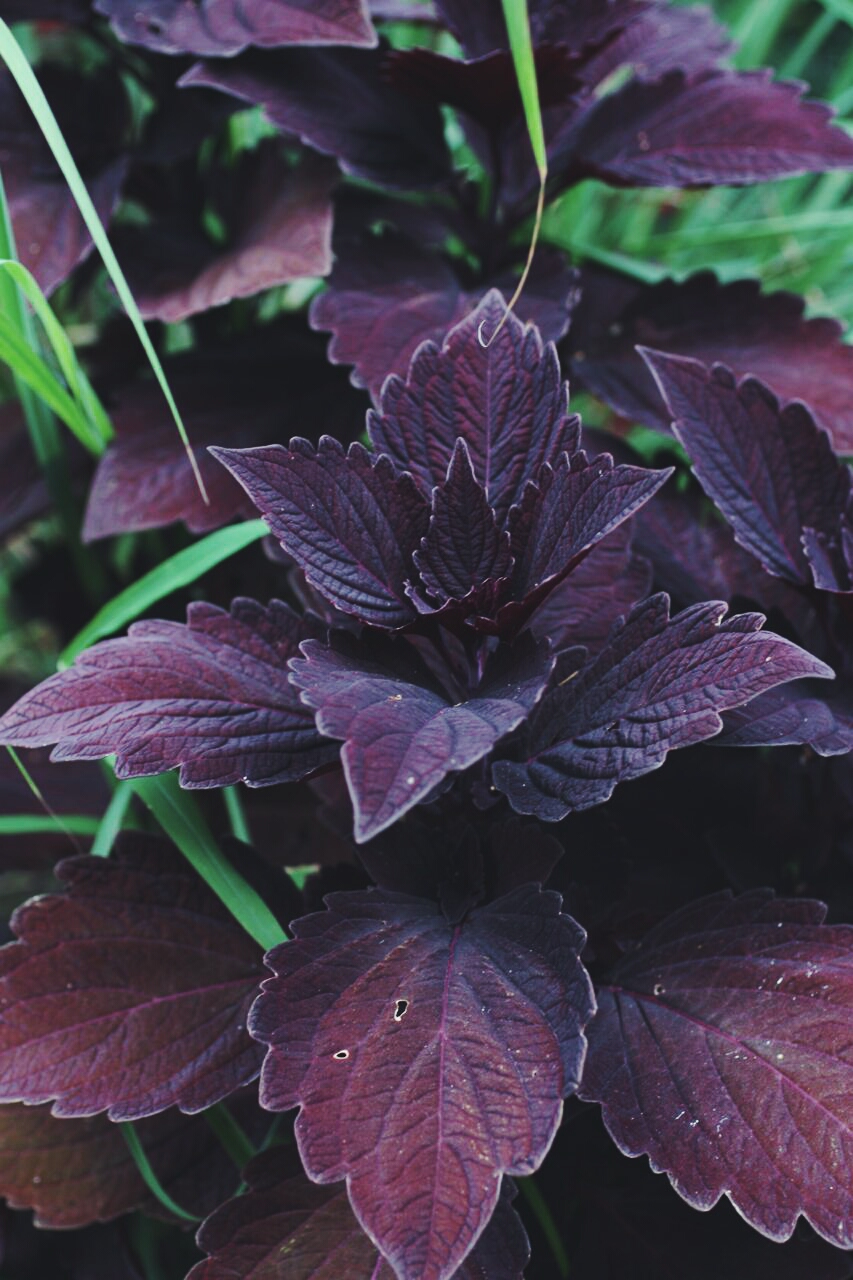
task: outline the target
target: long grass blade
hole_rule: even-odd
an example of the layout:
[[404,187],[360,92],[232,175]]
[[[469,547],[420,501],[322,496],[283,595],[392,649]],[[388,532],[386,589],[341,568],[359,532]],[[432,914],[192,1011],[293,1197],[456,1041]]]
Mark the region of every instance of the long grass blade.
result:
[[136,1131],[131,1123],[121,1122],[119,1127],[139,1172],[145,1184],[158,1201],[171,1213],[183,1221],[196,1224],[200,1219],[179,1206],[162,1186],[146,1154]]

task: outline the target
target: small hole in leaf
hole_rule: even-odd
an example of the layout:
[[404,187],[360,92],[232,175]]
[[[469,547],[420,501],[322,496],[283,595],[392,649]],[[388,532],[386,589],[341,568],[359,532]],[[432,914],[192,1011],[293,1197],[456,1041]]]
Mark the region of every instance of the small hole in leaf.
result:
[[400,1022],[408,1010],[409,1005],[409,1001],[405,999],[400,999],[396,1001],[394,1014],[393,1017],[396,1022]]
[[333,1057],[338,1060],[345,1060],[349,1058],[349,1051],[346,1049],[342,1049],[334,1053]]

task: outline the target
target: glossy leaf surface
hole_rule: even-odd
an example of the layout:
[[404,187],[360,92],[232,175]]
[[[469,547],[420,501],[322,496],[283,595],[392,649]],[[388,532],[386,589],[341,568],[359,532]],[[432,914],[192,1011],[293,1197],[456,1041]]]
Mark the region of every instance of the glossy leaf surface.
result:
[[276,1111],[301,1105],[296,1131],[304,1166],[312,1179],[325,1183],[347,1178],[352,1207],[401,1280],[449,1280],[479,1238],[497,1205],[501,1172],[528,1173],[540,1163],[554,1135],[565,1097],[574,1089],[584,1053],[582,1027],[592,1008],[591,988],[578,958],[583,932],[560,911],[560,896],[527,886],[471,913],[454,925],[431,902],[381,891],[331,896],[328,911],[296,922],[296,940],[267,957],[276,974],[254,1007],[251,1032],[270,1046],[262,1074],[262,1104]]

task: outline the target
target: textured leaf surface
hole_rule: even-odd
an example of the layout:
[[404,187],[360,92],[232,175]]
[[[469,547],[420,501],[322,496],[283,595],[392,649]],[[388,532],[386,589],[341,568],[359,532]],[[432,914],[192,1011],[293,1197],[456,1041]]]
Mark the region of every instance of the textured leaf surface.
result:
[[417,102],[394,90],[380,74],[385,51],[337,49],[245,55],[231,63],[196,64],[179,82],[184,86],[203,86],[218,89],[251,104],[262,106],[267,119],[287,133],[296,135],[319,152],[335,156],[346,173],[394,188],[421,188],[435,186],[450,176],[450,161],[444,140],[441,114],[433,104]]
[[262,1074],[262,1104],[276,1111],[302,1106],[295,1130],[308,1176],[325,1184],[345,1178],[356,1215],[402,1280],[448,1280],[482,1234],[497,1202],[501,1173],[529,1173],[541,1162],[559,1123],[563,1099],[575,1088],[584,1050],[582,1028],[593,1006],[589,981],[577,957],[584,934],[570,918],[560,914],[560,897],[529,885],[469,913],[462,923],[450,924],[433,902],[385,892],[331,895],[327,913],[307,917],[295,925],[296,940],[267,957],[275,973],[252,1012],[251,1032],[270,1046]]
[[800,101],[802,89],[798,84],[771,81],[767,72],[706,72],[691,76],[675,71],[654,82],[634,80],[591,107],[572,138],[572,163],[577,169],[619,185],[687,186],[754,183],[793,174],[853,167],[853,140],[830,123],[831,111],[821,103]]
[[286,165],[275,142],[267,142],[243,157],[243,163],[230,175],[235,197],[225,245],[209,241],[189,242],[156,223],[141,232],[141,261],[128,261],[128,274],[142,316],[174,324],[205,310],[304,277],[323,276],[331,270],[332,190],[339,174],[332,161],[308,154],[296,168]]
[[175,1105],[188,1112],[203,1110],[252,1080],[260,1069],[260,1057],[244,1026],[262,971],[260,951],[175,850],[157,840],[128,837],[111,859],[77,858],[62,862],[56,872],[67,888],[65,894],[39,897],[16,911],[11,927],[20,940],[0,949],[0,1100],[33,1103],[53,1101],[56,1116],[88,1116],[106,1110],[112,1120],[136,1119]]
[[843,1247],[853,1247],[853,1053],[849,1034],[853,1009],[853,928],[823,925],[825,908],[816,902],[774,900],[768,891],[754,891],[735,900],[720,894],[685,908],[667,919],[620,965],[612,983],[599,990],[599,1011],[590,1029],[590,1051],[583,1078],[582,1097],[602,1103],[606,1124],[619,1147],[629,1155],[649,1154],[653,1169],[666,1172],[678,1193],[698,1208],[709,1208],[725,1193],[749,1222],[774,1240],[788,1239],[802,1213],[822,1236]]
[[[332,331],[328,358],[333,362],[353,365],[352,379],[356,386],[367,387],[378,405],[385,377],[394,372],[405,379],[412,356],[423,341],[441,343],[449,329],[471,312],[481,300],[482,291],[465,290],[451,265],[443,257],[419,247],[402,236],[387,233],[381,237],[336,246],[336,261],[325,291],[313,301],[309,317],[313,328]],[[571,310],[576,300],[575,274],[566,266],[563,256],[539,249],[516,312],[523,321],[535,323],[545,341],[557,341],[565,334]],[[515,286],[515,278],[490,281],[509,295]]]
[[428,506],[409,476],[396,474],[386,458],[374,458],[357,442],[346,452],[334,438],[323,436],[316,450],[308,441],[296,438],[289,445],[240,450],[212,449],[242,485],[287,553],[301,566],[309,582],[340,610],[379,627],[396,628],[416,617],[416,611],[404,588],[412,573],[412,555],[428,528]]
[[180,766],[182,784],[191,787],[223,786],[242,779],[254,786],[300,779],[338,754],[322,741],[287,677],[287,660],[297,652],[298,641],[312,632],[285,605],[274,601],[267,607],[239,598],[228,612],[207,604],[191,604],[186,625],[148,620],[133,625],[127,637],[104,642],[83,653],[73,667],[50,678],[22,698],[0,720],[2,741],[29,747],[57,742],[52,759],[81,759],[116,754],[118,777],[132,777],[158,773]]
[[779,683],[807,675],[831,676],[831,670],[805,651],[775,635],[760,632],[761,615],[747,614],[723,620],[727,606],[713,602],[688,608],[670,621],[668,596],[660,594],[637,606],[598,656],[546,698],[532,723],[524,761],[500,761],[493,766],[494,781],[517,811],[552,821],[607,800],[618,782],[635,778],[661,765],[668,751],[714,736],[721,729],[720,713]]
[[[286,1257],[288,1280],[378,1280],[393,1280],[394,1274],[360,1226],[351,1209],[344,1187],[312,1184],[305,1177],[293,1152],[275,1149],[258,1156],[246,1170],[249,1192],[226,1203],[204,1223],[197,1237],[200,1247],[212,1255],[193,1269],[186,1280],[248,1280],[279,1276]],[[501,1196],[493,1216],[477,1244],[456,1273],[458,1280],[521,1280],[530,1252],[523,1226],[511,1205],[516,1193],[509,1179],[503,1181]]]
[[562,450],[576,451],[579,438],[579,419],[567,414],[567,390],[561,380],[555,348],[543,345],[537,332],[511,314],[493,342],[484,348],[477,337],[481,327],[486,335],[492,335],[507,311],[501,295],[492,289],[474,312],[453,328],[440,348],[429,342],[418,350],[405,381],[390,378],[382,393],[381,412],[368,414],[368,430],[374,446],[391,457],[397,466],[410,471],[426,493],[444,482],[458,437],[465,440],[477,479],[482,485],[501,525],[510,507],[518,501],[527,481],[537,476],[543,463],[555,460]]
[[293,680],[303,691],[303,700],[317,711],[317,727],[322,733],[345,742],[340,754],[354,806],[356,840],[366,840],[382,831],[430,793],[448,774],[464,770],[488,753],[498,739],[522,723],[541,695],[553,665],[548,644],[527,637],[498,651],[486,669],[481,685],[469,696],[449,694],[437,684],[411,648],[389,642],[359,645],[341,642],[336,650],[313,641],[302,644],[304,658],[293,660]]
[[726,714],[719,744],[725,746],[785,745],[807,744],[822,756],[845,754],[853,750],[853,691],[846,680],[826,689],[809,681],[797,682],[769,691],[744,706]]
[[674,419],[673,428],[690,455],[698,479],[730,523],[737,539],[771,573],[791,581],[837,591],[851,590],[850,547],[851,477],[849,468],[834,455],[827,434],[819,429],[806,408],[796,402],[781,408],[772,393],[756,379],[745,379],[739,384],[723,365],[710,370],[695,360],[655,353],[645,353]]
[[843,331],[838,321],[826,318],[803,319],[804,299],[782,291],[762,295],[757,280],[744,280],[722,285],[711,272],[702,272],[680,283],[669,280],[649,286],[595,267],[583,269],[581,301],[573,313],[569,340],[572,373],[626,418],[668,429],[671,420],[650,371],[635,350],[637,345],[702,360],[705,364],[724,363],[740,377],[751,373],[766,383],[781,400],[802,399],[840,450],[853,450],[853,403],[849,392],[853,381],[853,347],[842,341]]
[[365,0],[200,0],[96,0],[95,9],[110,20],[119,38],[166,54],[187,53],[208,56],[228,56],[239,52],[248,46],[307,45],[374,45],[376,39]]

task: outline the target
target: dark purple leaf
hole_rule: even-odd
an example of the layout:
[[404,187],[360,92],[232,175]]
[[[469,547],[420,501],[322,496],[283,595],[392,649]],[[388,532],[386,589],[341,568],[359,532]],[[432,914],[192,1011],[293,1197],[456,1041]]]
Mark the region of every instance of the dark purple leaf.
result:
[[596,545],[568,576],[548,594],[531,618],[530,625],[535,635],[549,638],[556,651],[575,645],[584,646],[589,653],[597,653],[605,645],[614,623],[639,600],[647,596],[651,587],[651,570],[648,562],[631,551],[632,532],[630,522],[626,522]]
[[356,1215],[402,1280],[445,1280],[455,1273],[484,1230],[498,1200],[501,1173],[529,1173],[540,1164],[555,1134],[565,1097],[574,1090],[584,1053],[582,1028],[593,1006],[589,981],[577,957],[584,935],[571,918],[560,914],[560,897],[528,885],[450,924],[433,902],[380,891],[330,896],[328,912],[296,922],[296,941],[269,954],[276,977],[267,981],[251,1015],[251,1032],[270,1047],[262,1072],[262,1104],[275,1111],[301,1106],[295,1132],[308,1176],[325,1183],[345,1178]]
[[849,1175],[853,1154],[853,1073],[849,1031],[853,992],[853,928],[823,925],[825,907],[810,900],[783,901],[760,889],[734,900],[724,893],[690,905],[666,920],[619,966],[612,983],[599,990],[599,1011],[590,1029],[590,1051],[583,1078],[582,1097],[603,1104],[605,1123],[622,1151],[632,1156],[648,1153],[653,1169],[666,1172],[678,1193],[696,1207],[708,1209],[725,1193],[751,1225],[775,1240],[789,1239],[800,1213],[832,1244],[853,1247],[853,1197]]
[[196,64],[179,82],[184,86],[207,86],[263,108],[265,116],[283,131],[297,135],[314,149],[337,158],[345,172],[383,185],[398,188],[428,188],[444,182],[450,176],[450,159],[443,137],[442,118],[436,106],[416,101],[397,92],[380,75],[385,50],[334,49],[245,55],[230,63]]
[[853,693],[848,682],[841,681],[826,692],[809,681],[798,681],[763,694],[744,706],[725,714],[719,744],[725,746],[783,745],[807,744],[821,756],[843,755],[853,750]]
[[[0,73],[0,163],[19,258],[33,274],[44,292],[50,294],[88,254],[93,244],[72,195],[33,116],[9,72]],[[109,224],[128,165],[120,150],[128,118],[127,97],[118,73],[103,68],[98,77],[84,77],[68,67],[47,63],[39,67],[39,79],[82,174],[102,223]]]
[[205,56],[230,56],[250,46],[307,45],[375,45],[376,37],[365,0],[187,0],[95,0],[95,10],[109,19],[119,38],[166,54],[187,53]]
[[[646,6],[632,18],[628,15],[631,6],[624,3],[615,6],[597,5],[602,14],[609,8],[624,15],[625,25],[584,62],[578,73],[588,86],[596,86],[620,67],[629,66],[636,77],[649,78],[674,69],[703,70],[717,65],[734,47],[727,29],[718,23],[710,10],[698,4],[679,9],[665,1]],[[567,9],[565,23],[567,36],[574,17]],[[559,32],[554,31],[551,38],[558,38]]]
[[818,428],[805,406],[796,402],[781,407],[771,392],[757,379],[745,378],[739,384],[726,366],[718,365],[711,370],[696,360],[643,350],[674,420],[673,430],[690,455],[696,476],[730,523],[739,543],[757,557],[766,571],[794,582],[836,591],[851,590],[850,545],[851,477],[849,468],[834,455],[827,434]]
[[286,552],[302,567],[309,582],[340,610],[372,625],[394,629],[412,620],[417,613],[404,588],[412,573],[412,555],[427,530],[430,509],[409,476],[396,474],[387,458],[371,456],[358,442],[346,452],[333,437],[322,436],[316,450],[307,440],[293,438],[289,449],[279,445],[247,450],[212,449],[214,454],[240,482]]
[[[400,235],[387,232],[379,239],[365,237],[336,245],[336,262],[328,281],[328,288],[311,304],[310,319],[313,328],[332,331],[328,357],[333,363],[354,364],[352,379],[356,386],[367,387],[378,405],[383,382],[391,372],[405,378],[414,352],[425,340],[440,344],[451,327],[458,324],[480,301],[484,289],[465,290],[449,262]],[[574,288],[575,277],[561,254],[539,250],[517,309],[521,320],[537,324],[544,341],[557,341],[565,334],[576,295]],[[510,295],[515,283],[515,277],[489,281]]]
[[830,124],[831,110],[818,102],[801,102],[802,85],[770,81],[768,72],[739,72],[710,71],[687,76],[676,70],[653,82],[635,80],[590,107],[553,166],[597,177],[617,185],[688,186],[753,183],[784,176],[853,166],[853,141],[842,130]]
[[4,538],[22,525],[45,512],[50,506],[50,496],[45,477],[33,451],[20,403],[13,400],[0,405],[0,474],[2,478],[2,490],[0,494],[0,537]]
[[287,662],[311,629],[277,600],[266,608],[250,600],[237,599],[229,612],[204,603],[190,604],[187,625],[157,620],[134,623],[127,637],[102,642],[80,655],[75,666],[49,678],[21,699],[0,720],[2,741],[28,747],[57,743],[52,759],[90,759],[116,753],[119,778],[159,773],[180,766],[181,784],[188,787],[218,787],[242,780],[253,786],[297,780],[334,759],[337,754],[317,733],[312,718],[287,679]]
[[768,384],[781,400],[798,399],[805,401],[821,426],[830,432],[838,449],[853,449],[853,403],[849,392],[853,381],[853,348],[842,341],[843,329],[836,319],[803,319],[804,300],[787,292],[761,293],[758,281],[748,279],[722,285],[711,272],[702,272],[679,284],[669,279],[650,287],[592,266],[583,270],[581,302],[573,313],[570,338],[572,373],[623,416],[656,427],[668,428],[671,420],[652,376],[634,349],[638,345],[702,360],[706,365],[722,361],[740,377],[750,373]]
[[467,447],[461,438],[453,454],[445,484],[435,489],[429,529],[413,559],[427,591],[442,604],[449,600],[460,600],[473,595],[471,609],[488,609],[489,601],[482,596],[494,598],[496,585],[506,578],[512,566],[508,534],[498,529],[493,509],[488,504],[483,487],[475,480]]
[[374,447],[389,455],[398,467],[410,471],[426,493],[444,482],[458,439],[465,439],[476,478],[483,486],[501,526],[510,507],[519,500],[528,480],[537,477],[544,463],[556,460],[562,451],[575,452],[579,441],[579,419],[567,413],[567,390],[561,380],[555,349],[549,344],[543,348],[538,332],[510,314],[496,339],[485,348],[477,337],[481,329],[490,337],[507,312],[502,296],[492,289],[473,312],[451,330],[440,349],[432,342],[422,345],[413,360],[405,382],[394,376],[383,388],[380,412],[368,415],[368,430]]
[[175,323],[197,313],[303,277],[326,275],[331,268],[332,190],[338,175],[336,165],[309,152],[295,168],[287,164],[277,143],[269,140],[242,157],[242,162],[229,176],[235,198],[225,245],[157,222],[124,236],[123,260],[141,313],[146,318]]
[[[261,1154],[245,1170],[250,1191],[224,1204],[203,1225],[197,1237],[199,1246],[212,1256],[195,1266],[186,1280],[246,1280],[266,1273],[277,1275],[284,1255],[289,1280],[318,1280],[321,1275],[345,1277],[349,1280],[394,1280],[394,1274],[358,1223],[349,1204],[345,1187],[313,1184],[304,1175],[294,1152],[278,1148]],[[505,1178],[496,1211],[477,1244],[456,1273],[457,1280],[521,1280],[530,1254],[524,1228],[511,1205],[516,1193],[511,1181]]]
[[126,838],[112,858],[76,858],[60,863],[56,874],[66,886],[65,895],[38,897],[15,912],[11,926],[19,939],[0,950],[0,1101],[53,1102],[56,1116],[89,1116],[106,1110],[111,1120],[137,1119],[175,1105],[188,1112],[201,1111],[256,1078],[261,1058],[244,1027],[262,972],[260,950],[178,853],[159,840]]
[[526,635],[514,646],[502,646],[487,665],[481,685],[468,697],[446,693],[431,676],[410,646],[382,638],[372,645],[352,643],[342,637],[336,650],[313,641],[302,644],[303,658],[292,661],[294,683],[303,690],[303,700],[317,711],[317,728],[327,736],[345,741],[340,753],[354,807],[356,840],[363,841],[377,834],[426,797],[449,774],[467,769],[488,753],[498,740],[522,723],[542,694],[553,665],[549,646]]
[[572,811],[605,802],[618,783],[641,775],[661,765],[669,750],[713,737],[722,728],[721,713],[780,683],[805,676],[832,676],[830,668],[792,643],[759,629],[762,615],[744,614],[723,621],[726,605],[713,602],[688,608],[670,621],[668,596],[661,594],[640,603],[615,631],[602,653],[545,699],[533,720],[525,758],[518,762],[504,760],[492,766],[495,783],[517,811],[554,822]]
[[[572,6],[566,6],[563,0],[532,0],[528,7],[532,38],[535,45],[548,41],[566,44],[570,50],[580,50],[587,46],[595,45],[636,19],[649,7],[649,0],[622,0],[618,3],[603,3],[599,0],[573,0]],[[501,7],[490,0],[438,0],[437,7],[453,33],[471,57],[483,56],[496,49],[507,49],[509,44]]]
[[239,516],[255,515],[255,508],[237,481],[207,452],[210,445],[245,447],[288,437],[314,420],[346,441],[363,429],[365,399],[349,386],[343,373],[329,370],[319,341],[299,326],[277,323],[251,330],[246,339],[231,338],[165,361],[165,368],[210,499],[206,505],[161,390],[152,380],[126,383],[110,402],[110,416],[117,435],[100,460],[90,492],[83,530],[86,541],[128,531],[158,527],[182,519],[194,533],[208,532]]
[[[0,1145],[4,1154],[0,1167],[0,1193],[13,1208],[34,1208],[38,1226],[66,1229],[109,1220],[139,1207],[162,1216],[164,1212],[147,1189],[118,1126],[102,1115],[84,1119],[60,1119],[51,1115],[48,1106],[31,1107],[17,1104],[0,1105]],[[209,1212],[234,1183],[235,1170],[204,1119],[170,1111],[141,1121],[134,1127],[159,1181],[181,1206],[191,1212]]]
[[8,23],[23,21],[59,21],[73,23],[84,22],[90,14],[90,0],[0,0],[0,16]]

